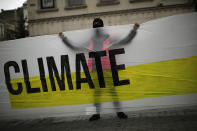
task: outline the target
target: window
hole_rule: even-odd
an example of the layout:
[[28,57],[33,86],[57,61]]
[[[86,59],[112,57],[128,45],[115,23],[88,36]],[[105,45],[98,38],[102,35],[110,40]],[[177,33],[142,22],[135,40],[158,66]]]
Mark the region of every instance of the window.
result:
[[120,4],[119,0],[100,0],[98,4],[97,2],[97,6],[102,6],[113,5]]
[[68,0],[68,4],[71,6],[76,5],[82,5],[83,4],[83,0]]
[[102,2],[110,2],[115,0],[99,0]]
[[154,0],[129,0],[130,3],[139,2],[152,1]]
[[50,12],[58,11],[58,7],[57,9],[56,4],[57,0],[38,0],[38,4],[41,6],[38,6],[37,14],[38,13],[42,13],[51,11]]
[[85,0],[66,0],[67,4],[65,8],[65,10],[79,9],[87,8],[87,6],[85,2]]
[[41,9],[55,8],[55,5],[54,0],[42,0],[39,2],[41,2],[40,6],[41,4]]

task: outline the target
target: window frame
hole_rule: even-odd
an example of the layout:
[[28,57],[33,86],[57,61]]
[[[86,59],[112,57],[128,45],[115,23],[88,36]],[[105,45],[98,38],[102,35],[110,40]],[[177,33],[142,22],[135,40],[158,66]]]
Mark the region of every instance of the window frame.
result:
[[70,0],[67,0],[68,6],[79,6],[84,4],[84,0],[81,0],[81,4],[72,4],[71,5]]
[[143,2],[149,2],[154,0],[129,0],[130,3],[134,3]]
[[86,1],[84,0],[82,0],[82,3],[80,4],[72,4],[74,5],[70,4],[72,5],[69,4],[69,0],[65,0],[66,2],[66,7],[63,9],[67,10],[80,9],[82,9],[87,8]]
[[104,6],[115,5],[120,4],[120,0],[108,0],[104,1],[100,0],[99,1],[97,4],[97,6]]
[[53,6],[51,7],[44,7],[43,4],[43,0],[39,0],[40,4],[40,9],[51,9],[55,8],[55,0],[51,0],[53,1]]
[[112,2],[116,0],[114,0],[100,0],[100,2]]
[[53,4],[54,2],[53,7],[47,7],[43,8],[42,4],[42,0],[38,0],[38,1],[37,5],[38,4],[37,8],[38,6],[37,13],[51,12],[58,11],[59,9],[57,7],[57,2],[56,4],[57,0],[53,0]]

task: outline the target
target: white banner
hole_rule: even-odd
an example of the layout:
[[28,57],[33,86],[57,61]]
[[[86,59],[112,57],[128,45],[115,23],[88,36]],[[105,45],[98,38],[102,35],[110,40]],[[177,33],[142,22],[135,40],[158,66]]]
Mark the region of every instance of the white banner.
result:
[[[39,117],[42,113],[42,116],[74,115],[83,113],[91,107],[93,103],[105,103],[102,109],[109,109],[111,102],[118,101],[122,101],[122,109],[124,110],[128,107],[144,108],[149,105],[154,106],[169,105],[187,105],[196,104],[197,96],[197,36],[197,13],[191,13],[168,17],[152,21],[142,24],[133,38],[128,40],[133,29],[133,25],[126,25],[101,28],[98,33],[98,29],[92,29],[63,32],[67,39],[76,49],[70,48],[57,34],[33,37],[10,41],[0,42],[0,105],[1,103],[0,115],[3,118],[13,118],[22,116],[26,117]],[[103,61],[108,61],[104,64],[103,65]]]

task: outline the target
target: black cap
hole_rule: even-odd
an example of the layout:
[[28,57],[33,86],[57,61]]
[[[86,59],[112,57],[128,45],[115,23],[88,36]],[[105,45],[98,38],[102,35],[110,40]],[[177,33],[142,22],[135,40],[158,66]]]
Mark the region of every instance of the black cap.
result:
[[104,25],[103,20],[99,18],[95,18],[93,22],[93,28],[104,27]]

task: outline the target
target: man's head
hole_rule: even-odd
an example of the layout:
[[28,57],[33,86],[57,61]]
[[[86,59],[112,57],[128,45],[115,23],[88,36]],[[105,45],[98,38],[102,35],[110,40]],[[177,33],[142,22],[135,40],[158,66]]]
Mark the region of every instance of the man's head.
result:
[[95,18],[93,22],[93,28],[104,27],[104,23],[103,23],[102,19],[98,18]]

